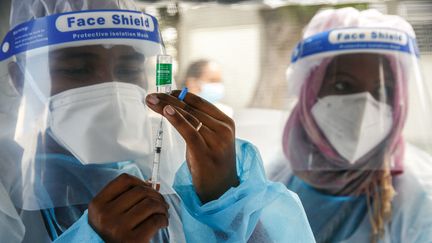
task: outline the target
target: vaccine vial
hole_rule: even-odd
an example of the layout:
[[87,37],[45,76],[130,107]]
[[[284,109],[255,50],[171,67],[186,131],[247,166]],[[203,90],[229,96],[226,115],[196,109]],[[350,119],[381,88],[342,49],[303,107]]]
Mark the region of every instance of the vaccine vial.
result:
[[172,82],[172,57],[169,55],[158,55],[157,57],[156,74],[156,82],[157,92],[160,93],[169,93],[171,92]]

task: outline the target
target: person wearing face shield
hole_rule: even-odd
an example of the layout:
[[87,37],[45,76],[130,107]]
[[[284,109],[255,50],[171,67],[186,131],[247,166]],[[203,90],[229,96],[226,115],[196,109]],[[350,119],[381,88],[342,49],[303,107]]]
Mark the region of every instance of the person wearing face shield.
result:
[[[294,51],[291,65],[287,71],[287,77],[297,102],[286,123],[283,133],[283,157],[276,160],[269,172],[270,179],[284,183],[288,188],[298,194],[303,204],[317,242],[429,242],[432,238],[432,167],[430,125],[431,117],[430,113],[431,105],[425,84],[421,79],[418,64],[418,51],[412,26],[399,16],[385,15],[375,10],[359,11],[353,8],[322,11],[315,15],[304,30],[303,38]],[[414,126],[418,132],[415,141],[424,141],[422,150],[404,140],[403,130]]]
[[213,104],[231,118],[233,115],[233,109],[229,106],[220,102],[225,94],[225,87],[222,81],[222,73],[221,68],[218,63],[205,59],[201,59],[196,61],[195,61],[188,66],[184,79],[184,86],[188,88],[189,92],[197,95],[205,99]]
[[[11,150],[1,160],[20,169],[15,172],[2,175],[15,190],[10,197],[25,226],[24,242],[255,242],[271,241],[284,243],[288,239],[298,242],[314,242],[313,235],[298,197],[280,184],[270,182],[265,178],[259,153],[254,146],[245,141],[235,140],[234,122],[212,104],[189,92],[183,100],[178,99],[179,91],[169,94],[155,93],[156,58],[164,52],[156,18],[138,11],[132,1],[90,1],[18,0],[12,2],[11,23],[12,28],[1,44],[0,61],[5,82],[16,92],[19,101],[17,106],[8,112],[14,121],[9,129],[11,135],[0,145],[11,144],[17,148],[13,154]],[[153,148],[161,116],[165,116],[161,157],[159,190],[153,189],[149,181],[154,153]]]

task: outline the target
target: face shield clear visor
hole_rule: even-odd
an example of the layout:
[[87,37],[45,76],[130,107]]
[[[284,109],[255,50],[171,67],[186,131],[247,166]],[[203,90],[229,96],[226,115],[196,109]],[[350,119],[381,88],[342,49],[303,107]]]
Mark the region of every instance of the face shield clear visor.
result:
[[312,184],[316,185],[328,178],[341,178],[348,181],[370,172],[388,170],[392,173],[402,173],[405,164],[411,160],[411,143],[428,152],[432,153],[431,134],[428,125],[432,122],[430,91],[420,74],[418,62],[418,52],[415,39],[403,32],[391,29],[353,28],[344,28],[321,33],[310,37],[302,41],[293,53],[292,64],[286,72],[291,92],[296,99],[296,105],[288,120],[284,130],[283,139],[284,152],[295,172],[306,177],[316,178]]
[[[161,117],[147,108],[144,101],[147,94],[157,92],[156,77],[157,68],[166,68],[170,65],[159,57],[163,54],[157,20],[150,15],[133,11],[105,10],[76,12],[49,16],[31,21],[18,26],[9,33],[2,46],[8,46],[2,65],[7,72],[4,84],[11,84],[19,98],[15,109],[9,109],[9,114],[14,120],[4,141],[16,147],[14,155],[8,158],[8,163],[20,168],[13,195],[14,202],[18,207],[31,210],[35,209],[85,204],[110,181],[122,173],[128,173],[149,180],[154,156],[154,144]],[[178,134],[165,121],[160,167],[161,193],[170,193],[175,172],[184,159],[184,145]],[[167,78],[159,75],[158,84],[167,88],[171,85]],[[32,41],[25,42],[29,36],[34,36]]]

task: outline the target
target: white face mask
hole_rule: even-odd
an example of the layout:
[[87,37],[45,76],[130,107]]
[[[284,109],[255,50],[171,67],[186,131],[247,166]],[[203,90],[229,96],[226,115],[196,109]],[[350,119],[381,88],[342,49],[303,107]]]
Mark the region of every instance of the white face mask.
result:
[[389,133],[392,127],[392,111],[390,106],[376,100],[367,92],[348,95],[339,95],[327,96],[319,100],[312,108],[312,114],[318,126],[337,152],[344,158],[351,163],[355,162],[364,155],[384,140]]
[[51,136],[61,145],[69,151],[84,164],[94,164],[136,160],[151,153],[152,149],[151,145],[152,141],[151,126],[147,108],[143,102],[146,95],[144,90],[135,85],[118,82],[109,82],[100,84],[73,89],[63,92],[51,97],[48,125]]
[[224,97],[225,91],[225,87],[223,83],[219,82],[214,82],[216,83],[203,83],[201,87],[201,91],[198,95],[205,99],[211,103],[214,103],[219,101]]

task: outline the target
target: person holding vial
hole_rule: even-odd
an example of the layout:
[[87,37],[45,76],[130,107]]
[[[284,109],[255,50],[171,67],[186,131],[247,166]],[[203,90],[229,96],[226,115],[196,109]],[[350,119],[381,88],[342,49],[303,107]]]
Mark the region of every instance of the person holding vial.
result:
[[[211,104],[195,95],[187,93],[182,102],[178,97],[180,91],[158,93],[155,77],[161,78],[162,72],[157,75],[157,57],[165,55],[156,18],[138,11],[131,0],[91,1],[17,0],[12,2],[11,24],[13,28],[3,41],[0,54],[2,77],[6,77],[20,98],[20,104],[12,114],[17,119],[9,142],[17,144],[22,150],[9,158],[10,163],[20,165],[20,173],[14,178],[22,190],[11,198],[20,215],[25,226],[24,242],[259,242],[267,241],[284,242],[288,239],[298,242],[314,242],[313,237],[300,201],[281,184],[270,182],[265,178],[260,157],[255,147],[246,141],[236,140],[233,121]],[[159,188],[152,188],[151,173],[154,157],[154,148],[161,115],[168,121],[162,123],[163,138],[161,142]],[[148,24],[138,28],[116,23],[114,18],[121,15],[139,19]],[[83,19],[86,24],[103,17],[103,27],[92,25],[67,25],[70,18]]]

